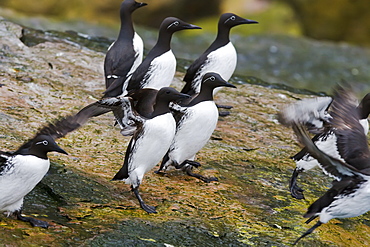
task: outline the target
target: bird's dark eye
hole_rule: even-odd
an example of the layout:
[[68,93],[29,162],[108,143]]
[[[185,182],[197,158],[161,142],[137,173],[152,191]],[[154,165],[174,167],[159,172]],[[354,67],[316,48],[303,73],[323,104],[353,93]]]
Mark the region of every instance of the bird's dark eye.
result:
[[170,91],[166,91],[166,94],[170,94]]

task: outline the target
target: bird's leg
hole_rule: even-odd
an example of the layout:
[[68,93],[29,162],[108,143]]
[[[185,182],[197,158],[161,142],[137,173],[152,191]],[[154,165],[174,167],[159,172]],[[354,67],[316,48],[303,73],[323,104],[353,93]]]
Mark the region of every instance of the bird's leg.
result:
[[22,216],[21,211],[22,210],[17,210],[15,213],[17,219],[25,222],[29,222],[33,227],[39,227],[48,228],[49,224],[48,222],[44,221],[43,221],[29,217]]
[[290,180],[289,187],[289,189],[291,193],[292,197],[296,198],[297,199],[304,199],[303,191],[304,191],[303,189],[298,186],[296,182],[297,182],[297,178],[300,172],[301,174],[302,170],[302,169],[295,168]]
[[293,244],[294,245],[296,245],[298,242],[300,240],[306,236],[310,234],[318,227],[322,224],[319,220],[314,226],[309,229],[296,240]]
[[172,163],[169,158],[168,153],[166,153],[166,154],[163,158],[162,162],[159,169],[154,173],[159,174],[165,175],[166,173],[167,167],[171,164],[169,163],[173,164]]
[[142,209],[146,211],[148,213],[157,213],[154,206],[152,206],[145,204],[145,203],[141,197],[139,193],[139,189],[138,191],[139,186],[135,187],[134,189],[133,185],[131,188],[139,202]]
[[175,165],[176,170],[177,169],[180,169],[184,167],[187,163],[190,166],[195,167],[197,168],[201,166],[202,165],[198,162],[190,160],[186,160],[180,164]]
[[[212,177],[208,178],[196,173],[193,173],[192,171],[193,167],[197,167],[201,166],[201,164],[197,162],[190,160],[185,160],[185,161],[180,164],[181,165],[175,166],[178,169],[183,169],[187,174],[188,175],[199,179],[203,181],[208,183],[212,181],[218,181],[218,178],[214,177]],[[189,165],[186,165],[187,164]]]

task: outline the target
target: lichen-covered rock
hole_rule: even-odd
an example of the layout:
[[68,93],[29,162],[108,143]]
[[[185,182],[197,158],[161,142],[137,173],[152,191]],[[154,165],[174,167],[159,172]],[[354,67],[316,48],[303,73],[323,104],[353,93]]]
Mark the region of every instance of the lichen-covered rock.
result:
[[[49,221],[52,226],[48,229],[32,228],[29,224],[5,217],[0,217],[0,240],[3,245],[18,246],[36,245],[41,246],[243,246],[288,246],[308,227],[302,217],[308,206],[330,186],[330,181],[318,170],[302,175],[301,182],[307,190],[305,202],[292,199],[287,188],[294,163],[288,157],[299,150],[291,130],[279,125],[275,116],[281,106],[298,99],[313,96],[251,84],[242,84],[236,90],[226,88],[217,94],[217,102],[234,106],[230,116],[220,119],[216,130],[206,147],[197,154],[197,159],[202,165],[197,171],[207,176],[218,176],[219,182],[204,183],[175,170],[163,176],[150,172],[146,175],[141,187],[142,195],[149,204],[157,206],[158,215],[149,215],[140,208],[128,185],[111,179],[121,166],[129,138],[121,136],[114,124],[114,117],[109,114],[92,119],[87,125],[57,141],[70,155],[51,154],[50,158],[53,162],[49,173],[35,189],[26,197],[24,213]],[[47,122],[77,111],[100,97],[104,89],[102,65],[104,54],[73,43],[59,42],[45,42],[29,47],[19,41],[22,28],[0,19],[0,47],[8,47],[1,50],[0,85],[0,146],[2,150],[12,150],[35,133],[37,129]],[[309,246],[368,246],[370,242],[367,232],[369,228],[369,215],[356,218],[332,221],[299,243]],[[175,79],[175,87],[180,87],[183,73],[178,72]]]

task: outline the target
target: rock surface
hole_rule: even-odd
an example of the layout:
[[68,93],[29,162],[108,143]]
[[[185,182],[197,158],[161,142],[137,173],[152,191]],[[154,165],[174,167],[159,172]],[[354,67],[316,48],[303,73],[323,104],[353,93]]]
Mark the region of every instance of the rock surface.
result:
[[[218,176],[219,182],[204,183],[175,170],[163,176],[150,172],[145,176],[141,189],[143,198],[151,205],[157,206],[158,215],[150,215],[141,210],[129,187],[122,182],[110,180],[121,166],[129,139],[120,135],[118,129],[113,126],[113,116],[109,114],[92,119],[87,125],[57,141],[70,155],[51,154],[50,158],[53,163],[49,173],[35,189],[26,197],[24,213],[49,221],[53,225],[48,229],[32,228],[29,224],[5,217],[0,218],[0,244],[7,246],[236,246],[288,246],[309,227],[302,217],[307,207],[330,186],[330,181],[318,169],[301,176],[301,183],[305,188],[306,200],[298,201],[290,197],[287,187],[294,163],[288,158],[299,150],[292,131],[278,124],[275,115],[281,106],[298,99],[313,96],[251,84],[242,84],[236,90],[226,89],[217,94],[217,102],[234,106],[230,116],[220,119],[216,130],[206,147],[198,154],[197,159],[202,165],[197,171],[206,176]],[[22,34],[22,27],[0,19],[0,146],[2,150],[14,150],[47,122],[75,112],[99,98],[104,89],[103,68],[104,53],[94,51],[73,42],[45,42],[29,47],[20,41]],[[354,218],[330,221],[300,243],[305,246],[369,246],[370,217],[366,215]],[[173,86],[181,88],[183,74],[178,72]]]

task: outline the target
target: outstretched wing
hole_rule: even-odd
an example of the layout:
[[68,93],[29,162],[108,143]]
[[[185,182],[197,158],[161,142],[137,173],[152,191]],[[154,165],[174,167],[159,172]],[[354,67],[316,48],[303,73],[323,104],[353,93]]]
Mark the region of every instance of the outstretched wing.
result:
[[[98,116],[117,109],[120,109],[121,105],[121,100],[118,98],[106,98],[93,103],[85,107],[76,114],[67,116],[55,121],[54,123],[50,123],[38,130],[35,136],[42,135],[50,135],[54,139],[62,138],[69,133],[79,128],[85,124],[90,118]],[[33,138],[23,144],[18,150],[18,151],[22,150],[31,146]]]
[[324,129],[326,123],[332,118],[327,112],[327,110],[330,106],[332,102],[332,97],[318,97],[314,98],[304,99],[299,101],[286,107],[279,112],[278,117],[279,122],[284,125],[290,126],[294,123],[304,124],[307,127],[314,133],[321,133]]
[[362,126],[359,122],[360,118],[357,108],[357,100],[349,88],[337,87],[334,96],[334,100],[331,110],[331,114],[333,118],[331,122],[337,137],[337,145],[339,153],[348,164],[354,167],[362,173],[367,175],[370,174],[370,151],[368,146],[367,139]]

